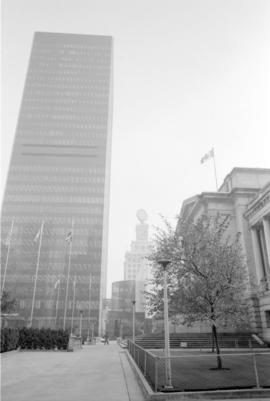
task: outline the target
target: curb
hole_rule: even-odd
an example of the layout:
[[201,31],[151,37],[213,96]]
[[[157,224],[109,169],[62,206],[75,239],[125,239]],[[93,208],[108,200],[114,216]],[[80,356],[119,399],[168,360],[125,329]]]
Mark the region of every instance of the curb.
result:
[[17,348],[17,349],[4,352],[1,352],[0,354],[2,359],[4,356],[9,356],[17,353],[20,352],[20,348]]
[[128,351],[125,351],[129,362],[132,369],[138,381],[140,387],[147,401],[170,401],[177,400],[181,401],[196,400],[214,400],[237,399],[245,399],[263,398],[269,400],[270,398],[270,389],[255,389],[223,390],[196,391],[184,392],[174,392],[170,393],[154,392],[147,381],[142,373],[130,355]]

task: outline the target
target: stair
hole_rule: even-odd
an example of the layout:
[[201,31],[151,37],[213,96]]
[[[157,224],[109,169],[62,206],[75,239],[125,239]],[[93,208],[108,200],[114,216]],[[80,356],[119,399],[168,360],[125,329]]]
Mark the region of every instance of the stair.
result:
[[[170,335],[170,347],[173,348],[212,348],[212,333],[174,333]],[[265,347],[266,345],[258,342],[251,334],[253,333],[245,332],[243,333],[218,333],[218,338],[219,344],[221,348],[256,348]],[[136,343],[143,348],[164,348],[164,336],[161,334],[154,334],[150,335],[146,335],[136,339]]]

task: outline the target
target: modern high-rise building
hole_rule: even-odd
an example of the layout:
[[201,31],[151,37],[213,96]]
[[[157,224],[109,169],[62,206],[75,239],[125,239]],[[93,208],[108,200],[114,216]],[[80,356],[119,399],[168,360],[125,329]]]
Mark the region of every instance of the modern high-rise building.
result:
[[101,332],[102,301],[106,293],[107,245],[110,169],[112,110],[112,38],[107,36],[49,33],[37,32],[34,38],[12,153],[2,210],[2,287],[18,300],[19,314],[32,327],[62,327],[69,328],[78,326],[80,315],[83,315],[83,328],[85,332],[95,324],[95,333]]

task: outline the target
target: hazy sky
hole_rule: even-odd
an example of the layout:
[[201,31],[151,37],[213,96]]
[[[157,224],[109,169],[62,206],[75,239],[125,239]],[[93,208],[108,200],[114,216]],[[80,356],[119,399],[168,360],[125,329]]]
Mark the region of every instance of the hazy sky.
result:
[[52,0],[2,0],[2,110],[3,130],[2,139],[1,200],[3,193],[33,37],[34,31],[44,31],[89,34],[110,35],[114,37],[114,99],[108,273],[108,296],[111,292],[111,281],[122,280],[124,255],[135,235],[136,211],[143,207],[148,213],[150,226],[161,224],[160,213],[171,219],[179,212],[183,200],[200,192],[215,190],[213,165],[211,160],[201,166],[200,159],[213,145],[215,152],[219,185],[233,167],[270,167],[270,0]]

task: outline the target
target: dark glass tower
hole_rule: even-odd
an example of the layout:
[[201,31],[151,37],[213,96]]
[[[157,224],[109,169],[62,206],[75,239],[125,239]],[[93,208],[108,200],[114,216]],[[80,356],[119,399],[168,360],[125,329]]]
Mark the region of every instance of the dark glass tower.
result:
[[4,289],[8,291],[18,300],[20,317],[24,317],[26,323],[36,327],[77,327],[79,323],[79,315],[83,313],[83,330],[84,334],[94,324],[96,333],[101,331],[102,300],[105,296],[106,286],[108,215],[111,141],[112,93],[112,37],[101,36],[49,33],[37,32],[34,38],[10,165],[2,211],[2,284],[4,278]]

